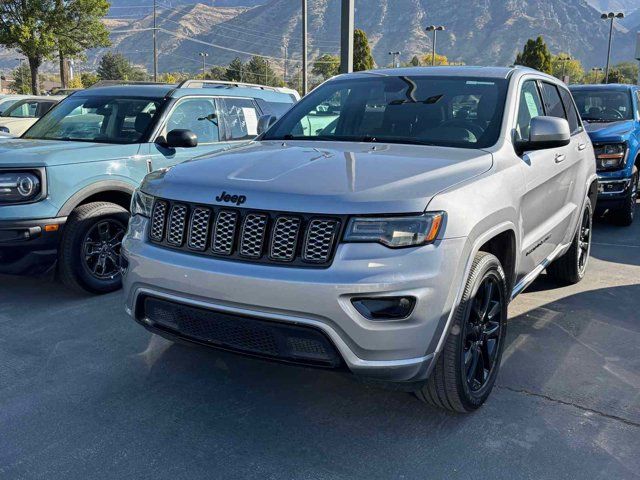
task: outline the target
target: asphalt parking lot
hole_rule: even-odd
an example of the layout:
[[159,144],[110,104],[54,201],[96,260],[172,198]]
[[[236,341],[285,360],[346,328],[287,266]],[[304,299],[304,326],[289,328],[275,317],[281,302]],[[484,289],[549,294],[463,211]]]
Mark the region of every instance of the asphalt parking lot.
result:
[[150,335],[124,314],[120,293],[95,298],[73,294],[51,280],[0,276],[0,479],[188,479],[211,478],[238,479],[396,479],[476,478],[623,479],[640,477],[640,225],[638,221],[630,229],[597,222],[588,277],[579,285],[559,289],[542,277],[512,304],[507,344],[497,388],[485,406],[473,415],[457,416],[426,407],[409,394],[382,390],[362,384],[347,375],[270,363],[200,348],[187,348]]

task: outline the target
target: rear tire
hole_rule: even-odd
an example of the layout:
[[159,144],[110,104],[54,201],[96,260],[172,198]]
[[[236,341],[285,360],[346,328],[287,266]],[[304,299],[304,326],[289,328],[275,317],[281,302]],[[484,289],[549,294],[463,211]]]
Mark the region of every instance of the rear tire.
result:
[[65,285],[73,290],[101,294],[121,289],[120,256],[121,242],[127,227],[129,216],[128,211],[116,204],[105,202],[94,202],[77,207],[69,217],[65,226],[61,242],[58,265],[58,270],[60,278]]
[[633,223],[635,216],[636,204],[638,196],[638,173],[636,169],[633,178],[632,176],[631,192],[629,196],[625,201],[624,206],[619,209],[612,212],[612,219],[618,226],[629,226]]
[[575,235],[570,248],[564,255],[547,267],[547,273],[557,282],[564,285],[571,285],[580,282],[584,277],[588,263],[591,246],[593,213],[590,200],[587,197],[578,229]]
[[505,274],[499,260],[492,254],[479,252],[474,259],[461,301],[454,314],[453,322],[442,352],[437,359],[431,375],[425,384],[415,392],[419,399],[434,406],[454,412],[465,413],[474,411],[485,402],[492,390],[498,374],[506,332],[507,308],[509,298]]

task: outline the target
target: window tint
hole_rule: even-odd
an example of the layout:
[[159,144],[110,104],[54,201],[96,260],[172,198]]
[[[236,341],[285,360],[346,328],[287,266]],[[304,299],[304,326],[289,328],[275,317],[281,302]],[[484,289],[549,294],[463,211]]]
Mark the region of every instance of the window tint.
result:
[[211,98],[188,98],[179,102],[169,116],[165,130],[167,133],[175,129],[187,129],[196,134],[199,144],[207,144],[219,141],[219,121],[214,100]]
[[557,87],[553,85],[543,82],[542,85],[542,90],[546,111],[546,115],[561,118],[566,118],[565,112]]
[[563,88],[560,88],[561,97],[566,111],[571,133],[577,133],[580,129],[580,123],[578,115],[571,95],[569,91]]
[[519,103],[517,124],[516,125],[516,130],[518,138],[522,140],[528,140],[529,136],[531,119],[540,116],[544,115],[544,111],[543,106],[537,86],[535,81],[529,80],[524,83],[521,90]]
[[244,98],[226,98],[221,100],[222,104],[221,110],[227,129],[228,140],[237,140],[252,139],[257,136],[258,112],[255,104],[252,99]]
[[419,144],[472,148],[483,148],[493,145],[497,141],[503,113],[507,81],[490,78],[460,78],[425,76],[394,76],[384,77],[373,76],[330,81],[315,90],[292,108],[266,135],[264,139],[291,139]]
[[629,120],[633,118],[630,91],[610,90],[604,90],[602,89],[592,90],[580,88],[572,91],[573,97],[577,105],[579,113],[583,121],[604,122],[623,120]]

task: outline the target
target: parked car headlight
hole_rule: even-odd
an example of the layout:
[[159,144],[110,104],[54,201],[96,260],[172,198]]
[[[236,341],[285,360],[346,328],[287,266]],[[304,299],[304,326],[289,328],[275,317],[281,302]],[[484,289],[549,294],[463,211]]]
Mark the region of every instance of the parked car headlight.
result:
[[8,127],[4,126],[0,126],[0,132],[5,133],[10,133],[10,129]]
[[626,143],[616,143],[614,144],[605,144],[594,146],[597,166],[597,170],[615,170],[623,167],[625,162],[628,148]]
[[152,210],[154,201],[154,197],[143,192],[138,189],[136,189],[133,195],[131,205],[131,215],[141,215],[150,218]]
[[396,248],[422,245],[430,243],[436,239],[444,218],[444,212],[434,212],[417,216],[381,217],[377,218],[363,217],[354,217],[349,222],[343,239],[347,242],[376,242],[392,248]]
[[42,185],[41,178],[38,171],[0,171],[0,203],[19,203],[33,201],[42,193]]

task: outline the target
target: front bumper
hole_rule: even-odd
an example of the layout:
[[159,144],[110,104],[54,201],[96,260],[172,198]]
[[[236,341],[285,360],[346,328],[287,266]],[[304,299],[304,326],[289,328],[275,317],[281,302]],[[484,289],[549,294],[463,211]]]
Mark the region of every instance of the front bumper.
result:
[[[326,269],[310,269],[243,263],[214,259],[162,248],[146,242],[147,220],[136,215],[131,220],[128,233],[123,243],[123,254],[127,268],[123,275],[126,309],[135,319],[140,300],[148,296],[165,299],[173,302],[235,315],[314,328],[324,333],[338,352],[345,365],[354,373],[386,381],[405,382],[422,380],[427,377],[434,354],[457,294],[463,273],[462,259],[465,239],[452,239],[419,248],[393,250],[376,244],[340,244],[331,267]],[[401,296],[410,295],[417,299],[414,310],[407,319],[392,321],[371,321],[360,315],[351,303],[351,298],[367,296]],[[155,326],[142,321],[145,326],[153,331]]]
[[597,206],[598,210],[614,209],[623,206],[632,193],[632,178],[616,178],[599,176],[598,187],[598,199]]
[[60,236],[67,217],[58,217],[49,219],[0,221],[0,273],[7,274],[36,274],[44,272],[51,268],[56,262]]

